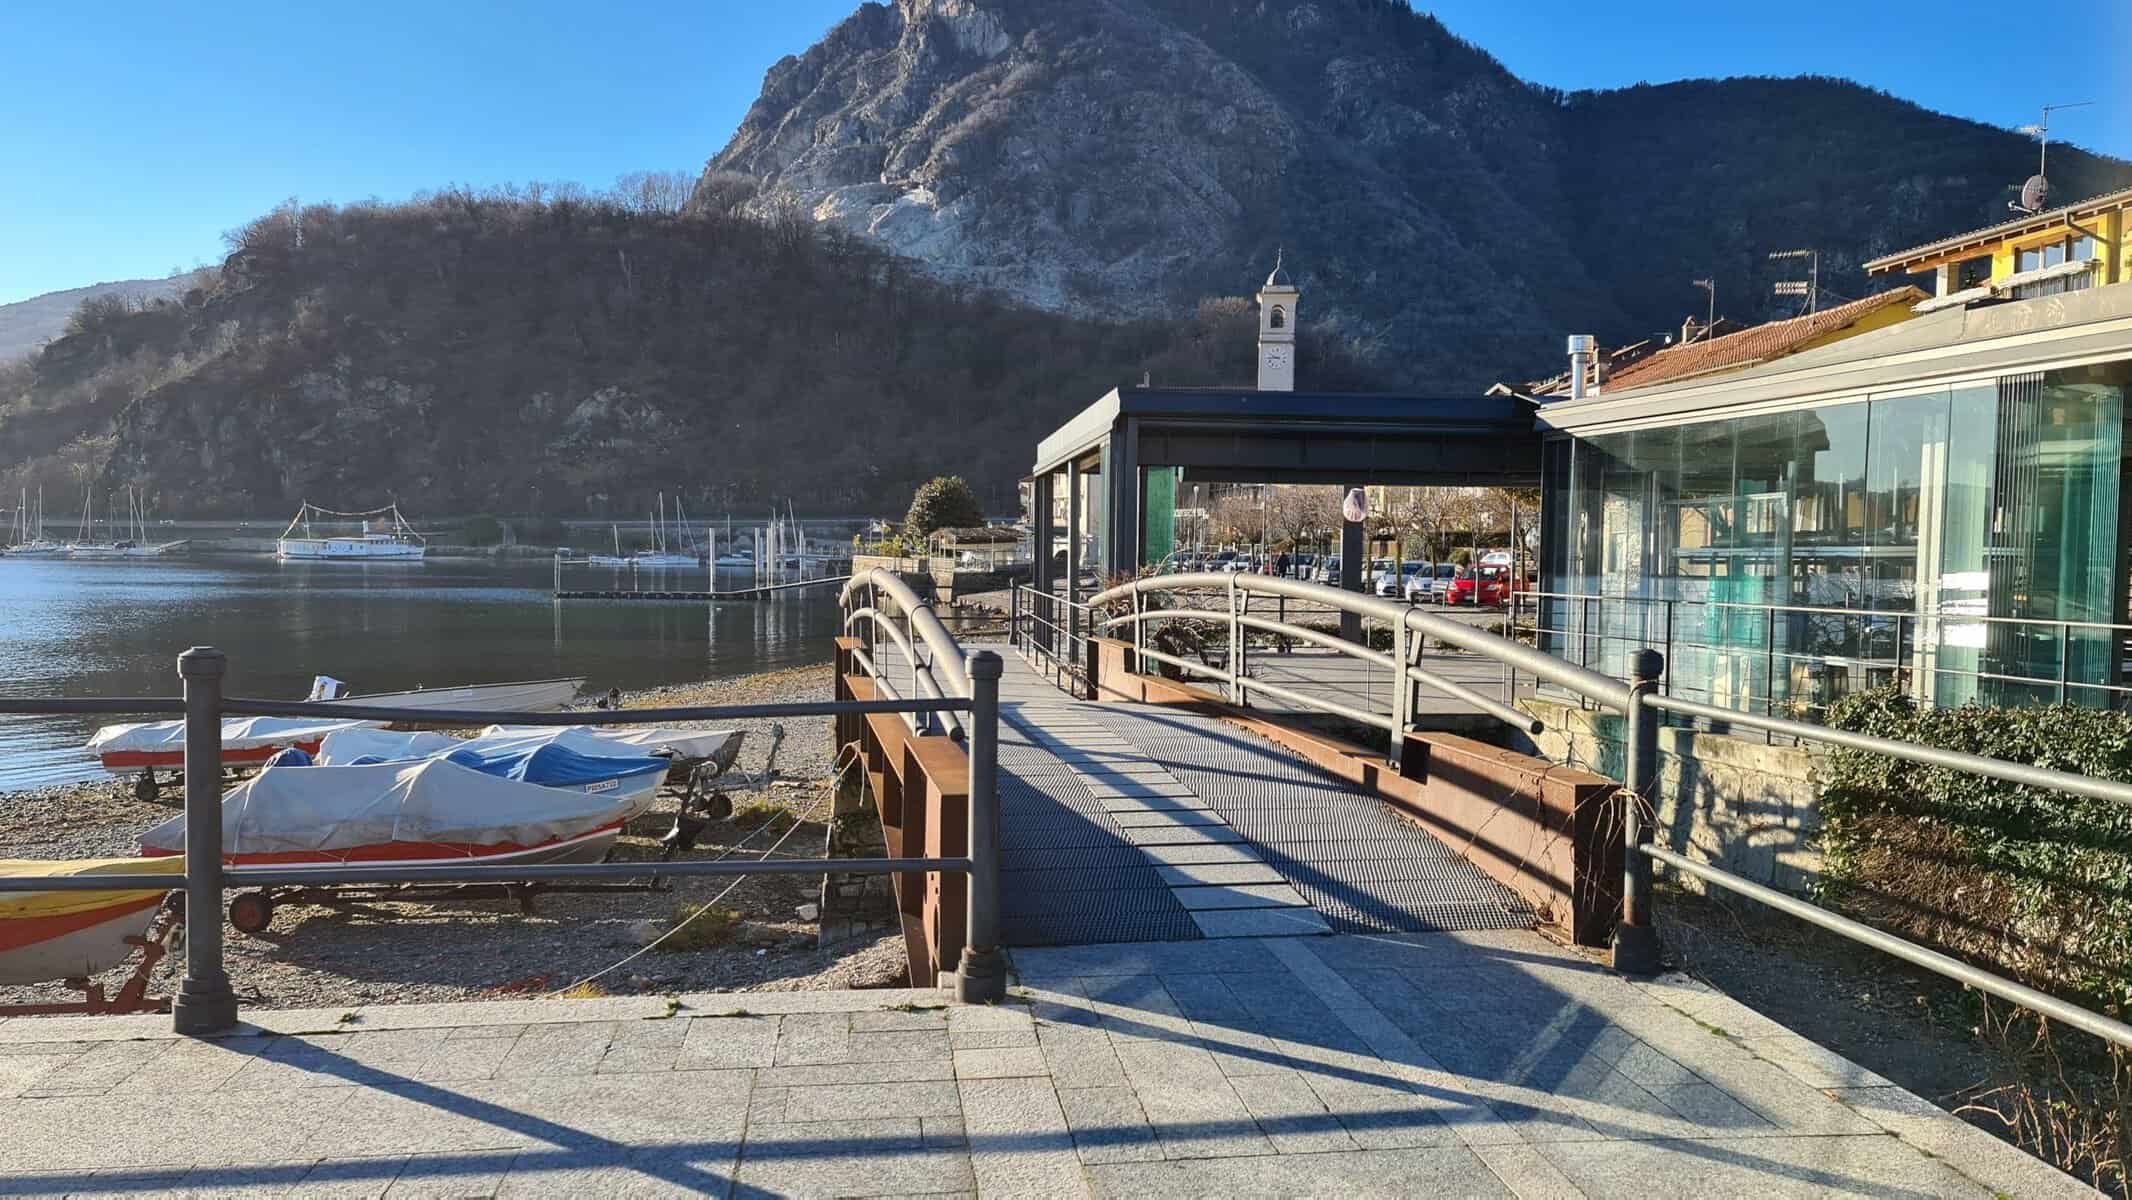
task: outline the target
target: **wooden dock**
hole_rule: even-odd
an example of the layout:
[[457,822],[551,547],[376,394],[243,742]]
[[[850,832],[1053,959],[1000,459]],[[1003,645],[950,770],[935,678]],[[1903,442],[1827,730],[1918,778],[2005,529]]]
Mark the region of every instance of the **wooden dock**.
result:
[[845,582],[850,576],[844,575],[727,590],[618,589],[556,589],[553,593],[553,600],[688,602],[706,603],[717,602],[755,602],[765,600],[787,591]]

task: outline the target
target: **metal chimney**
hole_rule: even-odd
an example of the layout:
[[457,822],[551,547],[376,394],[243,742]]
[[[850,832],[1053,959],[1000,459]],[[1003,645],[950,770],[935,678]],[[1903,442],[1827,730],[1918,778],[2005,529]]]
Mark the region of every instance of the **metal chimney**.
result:
[[1587,376],[1593,360],[1595,349],[1594,339],[1591,334],[1569,335],[1567,345],[1570,362],[1570,399],[1581,400],[1587,398]]

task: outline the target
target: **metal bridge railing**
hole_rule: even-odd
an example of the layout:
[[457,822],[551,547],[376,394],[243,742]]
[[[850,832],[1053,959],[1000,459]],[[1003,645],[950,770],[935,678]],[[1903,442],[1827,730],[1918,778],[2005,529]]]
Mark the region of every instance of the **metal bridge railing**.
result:
[[1100,619],[1087,604],[1028,585],[1018,585],[1012,590],[1008,625],[1009,640],[1027,662],[1062,689],[1086,696],[1093,683],[1089,673],[1089,636],[1100,628]]
[[[958,659],[954,674],[962,690],[932,698],[549,712],[477,712],[224,697],[227,656],[212,647],[192,647],[177,658],[182,697],[141,699],[0,698],[0,714],[180,716],[186,722],[183,755],[185,850],[184,893],[187,922],[183,976],[172,1004],[174,1030],[182,1034],[211,1034],[236,1026],[237,1000],[224,964],[223,895],[228,887],[357,884],[511,884],[556,880],[626,880],[646,876],[741,876],[755,874],[891,875],[908,872],[965,872],[969,877],[967,943],[960,985],[965,1000],[994,1001],[1004,997],[1004,973],[998,958],[997,655],[981,654],[966,668]],[[894,712],[908,719],[950,715],[965,719],[970,811],[968,853],[960,856],[822,860],[668,861],[651,866],[635,863],[386,867],[336,864],[298,871],[224,864],[221,723],[226,715],[261,715],[380,721],[402,726],[457,728],[488,725],[644,725],[743,718],[851,715]],[[0,875],[0,893],[35,891],[168,891],[172,876],[112,873],[65,877]]]
[[[1666,692],[1761,712],[1804,714],[1823,710],[1846,693],[1900,681],[1923,704],[2001,695],[2013,702],[2072,703],[2119,709],[2132,708],[2132,689],[2123,673],[2132,625],[2053,619],[1998,617],[1947,608],[1927,610],[1796,605],[1562,592],[1519,592],[1512,597],[1507,623],[1513,634],[1587,667],[1604,671],[1641,647],[1659,650],[1674,667]],[[1682,665],[1692,662],[1704,668],[1693,684],[1682,679]]]
[[[1520,643],[1426,611],[1325,586],[1263,576],[1204,573],[1148,577],[1117,586],[1091,597],[1105,627],[1129,630],[1135,655],[1231,685],[1234,700],[1256,691],[1389,730],[1395,755],[1405,737],[1412,708],[1397,702],[1391,719],[1249,678],[1242,669],[1242,631],[1255,628],[1379,661],[1398,675],[1402,695],[1410,686],[1430,686],[1457,696],[1515,726],[1537,732],[1540,724],[1521,711],[1475,695],[1414,665],[1422,633],[1529,675],[1624,716],[1627,730],[1622,831],[1625,846],[1623,911],[1613,939],[1614,965],[1626,973],[1649,974],[1659,967],[1659,949],[1653,922],[1652,863],[1659,862],[1720,888],[1744,895],[1838,934],[2127,1048],[2132,1048],[2131,1026],[1651,843],[1658,775],[1658,733],[1663,713],[1730,724],[2022,785],[2132,805],[2132,785],[1738,710],[1661,694],[1666,659],[1655,649],[1639,648],[1629,656],[1629,680],[1615,679]],[[1275,619],[1246,617],[1241,597],[1257,593],[1314,603],[1391,626],[1394,648],[1390,656]],[[1229,622],[1230,665],[1218,668],[1148,648],[1146,632],[1156,621],[1181,618]],[[1150,597],[1183,593],[1226,596],[1225,607],[1150,607]]]

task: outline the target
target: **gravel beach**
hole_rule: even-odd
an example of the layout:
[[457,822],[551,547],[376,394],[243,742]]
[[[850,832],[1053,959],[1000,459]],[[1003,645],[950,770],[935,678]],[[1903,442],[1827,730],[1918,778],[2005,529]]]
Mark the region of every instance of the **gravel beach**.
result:
[[[652,920],[664,927],[679,909],[697,907],[733,887],[720,904],[741,914],[729,944],[678,952],[654,949],[601,976],[596,986],[610,992],[794,989],[893,986],[903,982],[903,952],[900,934],[817,949],[817,923],[797,916],[799,906],[819,901],[819,878],[673,879],[671,892],[605,894],[544,893],[527,916],[509,899],[469,898],[427,903],[376,903],[354,908],[278,903],[271,928],[258,936],[228,931],[228,970],[245,1004],[266,1007],[309,1007],[361,1003],[412,1003],[537,994],[566,988],[638,952]],[[788,721],[776,761],[776,783],[764,794],[734,794],[737,818],[710,825],[689,858],[752,857],[782,838],[778,856],[819,856],[824,852],[833,748],[826,717]],[[177,812],[175,806],[135,801],[128,780],[116,780],[0,795],[0,857],[52,859],[136,854],[139,834]],[[695,684],[675,685],[624,695],[627,707],[765,703],[829,698],[832,667],[823,664]],[[617,844],[615,861],[655,860],[672,805],[665,801]],[[740,720],[710,725],[746,731],[738,770],[760,771],[770,751],[772,720]],[[0,1004],[73,998],[57,984],[0,989]],[[748,809],[764,802],[800,821],[791,822]],[[166,994],[174,977],[159,974],[154,991]]]

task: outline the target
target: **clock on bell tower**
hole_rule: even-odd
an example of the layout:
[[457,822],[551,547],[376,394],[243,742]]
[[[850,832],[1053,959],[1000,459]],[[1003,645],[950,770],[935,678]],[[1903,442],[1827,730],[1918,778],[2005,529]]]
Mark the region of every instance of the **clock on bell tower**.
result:
[[1276,264],[1258,293],[1260,316],[1258,336],[1258,390],[1294,391],[1295,323],[1299,292],[1293,285],[1282,264],[1282,256],[1277,254]]

